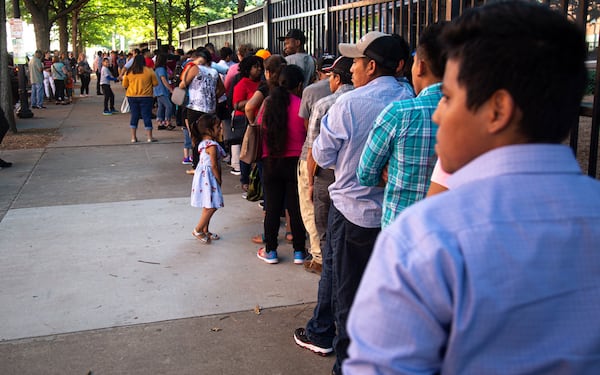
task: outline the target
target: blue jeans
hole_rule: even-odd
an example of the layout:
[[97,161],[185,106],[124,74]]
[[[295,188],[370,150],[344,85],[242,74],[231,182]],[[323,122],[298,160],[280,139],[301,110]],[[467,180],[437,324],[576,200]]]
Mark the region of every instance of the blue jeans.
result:
[[332,297],[334,314],[337,330],[337,335],[334,339],[333,344],[336,355],[336,361],[334,365],[334,373],[341,374],[342,363],[348,356],[347,351],[350,341],[346,328],[347,318],[364,271],[374,247],[377,236],[381,228],[365,228],[354,224],[347,220],[339,210],[332,204],[330,208],[327,236],[327,245],[332,251],[332,279],[333,290]]
[[332,303],[332,283],[333,279],[332,268],[332,250],[328,240],[321,246],[322,264],[322,271],[318,286],[318,290],[317,303],[313,311],[313,315],[306,325],[306,336],[316,345],[323,348],[327,348],[331,347],[336,331]]
[[129,104],[131,117],[130,118],[130,128],[137,129],[140,116],[142,117],[144,124],[145,130],[152,130],[152,121],[151,121],[153,101],[153,97],[128,97]]
[[44,93],[44,88],[42,83],[32,83],[31,86],[31,105],[33,106],[40,107],[43,105]]
[[162,95],[157,97],[158,106],[157,111],[157,120],[160,121],[164,120],[166,121],[170,121],[172,116],[172,111],[173,105],[170,100],[168,96],[167,96]]

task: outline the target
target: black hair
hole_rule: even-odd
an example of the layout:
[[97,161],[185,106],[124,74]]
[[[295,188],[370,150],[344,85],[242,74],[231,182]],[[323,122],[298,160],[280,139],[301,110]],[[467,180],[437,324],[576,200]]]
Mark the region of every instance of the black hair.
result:
[[165,67],[167,62],[168,57],[167,54],[166,54],[160,53],[162,54],[157,55],[155,64],[155,68],[160,67]]
[[217,134],[215,133],[214,128],[216,122],[218,118],[215,114],[202,114],[197,120],[193,122],[190,128],[190,134],[194,145],[198,145],[202,140],[203,136],[208,135],[215,139],[217,138]]
[[285,151],[287,143],[288,126],[287,122],[288,118],[288,107],[290,103],[290,96],[304,81],[304,76],[301,68],[295,65],[285,65],[279,75],[279,86],[272,88],[269,95],[265,100],[265,110],[263,116],[263,124],[266,128],[266,139],[269,155],[274,157],[281,156]]
[[586,45],[583,31],[563,15],[543,5],[515,0],[490,4],[469,10],[446,27],[442,35],[447,49],[449,60],[456,60],[459,64],[458,81],[467,91],[467,107],[471,110],[476,110],[482,105],[498,90],[503,89],[509,92],[522,114],[520,129],[530,143],[559,143],[566,138],[572,125],[577,122],[580,104],[587,78],[587,73],[584,63],[586,55]]
[[210,65],[212,58],[210,51],[204,47],[199,47],[193,51],[191,56],[195,59],[195,58],[202,57],[205,59],[206,64]]
[[249,77],[252,67],[257,66],[263,67],[263,60],[262,58],[258,56],[253,55],[245,58],[239,63],[238,67],[241,77]]
[[421,33],[417,49],[418,57],[426,62],[433,75],[441,79],[444,75],[446,62],[446,55],[443,47],[441,43],[440,35],[447,23],[448,22],[439,22],[430,25]]
[[222,47],[219,52],[220,56],[221,59],[224,60],[228,57],[231,56],[233,56],[233,50],[229,47]]
[[128,70],[127,75],[130,71],[133,74],[138,74],[143,73],[144,69],[146,65],[144,56],[140,54],[139,54],[134,57],[134,59],[130,69]]

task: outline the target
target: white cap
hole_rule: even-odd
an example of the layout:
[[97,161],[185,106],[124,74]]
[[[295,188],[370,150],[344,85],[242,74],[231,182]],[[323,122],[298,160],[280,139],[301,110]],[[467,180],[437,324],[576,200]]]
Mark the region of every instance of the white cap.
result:
[[338,46],[341,55],[352,58],[357,58],[366,57],[364,52],[374,40],[390,35],[377,31],[371,31],[363,36],[356,44],[344,43],[340,43]]

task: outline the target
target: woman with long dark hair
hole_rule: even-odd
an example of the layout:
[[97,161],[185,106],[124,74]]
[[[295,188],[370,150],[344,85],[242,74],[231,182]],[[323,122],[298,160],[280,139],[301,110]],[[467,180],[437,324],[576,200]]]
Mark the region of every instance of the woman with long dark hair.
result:
[[298,116],[301,99],[300,99],[304,78],[302,71],[298,66],[288,65],[283,68],[279,77],[279,86],[274,87],[265,101],[265,109],[261,120],[263,125],[263,183],[265,191],[266,216],[264,221],[265,247],[259,249],[257,253],[258,258],[270,264],[278,263],[277,246],[277,239],[281,213],[285,204],[289,214],[293,238],[294,258],[294,264],[303,264],[305,256],[305,247],[306,235],[300,212],[297,185],[297,164],[306,135],[303,119]]
[[146,66],[144,57],[138,54],[134,59],[133,63],[124,76],[122,84],[126,91],[126,95],[129,102],[131,118],[130,116],[131,142],[134,143],[138,141],[136,135],[140,115],[142,117],[147,135],[147,142],[154,142],[158,141],[152,135],[152,121],[151,121],[153,101],[153,87],[158,85],[158,81],[155,72]]

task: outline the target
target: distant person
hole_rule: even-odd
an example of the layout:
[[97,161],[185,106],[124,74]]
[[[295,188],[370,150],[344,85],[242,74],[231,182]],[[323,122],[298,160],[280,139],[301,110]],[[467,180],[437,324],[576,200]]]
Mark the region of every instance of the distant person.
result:
[[438,127],[432,120],[432,116],[442,96],[441,85],[446,61],[438,38],[445,23],[436,23],[428,26],[420,36],[412,67],[412,78],[415,91],[418,94],[416,98],[393,102],[384,109],[375,122],[362,152],[357,172],[359,182],[366,186],[378,186],[382,181],[385,185],[381,224],[382,229],[391,224],[401,211],[415,202],[424,198],[428,189],[431,175],[437,158],[435,153],[436,135]]
[[114,106],[115,98],[114,94],[110,85],[112,81],[117,82],[118,78],[114,77],[109,65],[110,63],[109,58],[104,58],[102,62],[101,79],[101,85],[102,91],[104,95],[104,108],[103,115],[111,115],[118,112]]
[[158,81],[158,85],[154,87],[153,92],[157,100],[158,109],[156,114],[158,126],[157,127],[158,130],[173,130],[177,127],[171,124],[173,105],[170,98],[173,91],[169,82],[167,70],[167,54],[159,54],[156,59],[155,66],[155,72]]
[[209,232],[209,226],[211,218],[218,209],[224,207],[223,196],[221,189],[222,180],[221,167],[221,159],[225,156],[225,152],[216,140],[221,132],[221,121],[213,114],[205,114],[200,116],[197,120],[190,125],[191,135],[193,142],[198,148],[199,159],[192,183],[191,200],[192,207],[201,207],[202,211],[201,218],[192,233],[198,240],[205,244],[209,244],[211,241],[220,239],[219,234]]
[[126,94],[130,107],[130,115],[131,143],[139,142],[136,135],[138,123],[141,116],[147,135],[147,142],[155,142],[158,140],[153,137],[152,117],[153,95],[153,87],[158,85],[158,81],[153,70],[145,65],[144,57],[140,54],[135,56],[134,61],[131,67],[123,77],[122,85],[126,90]]
[[585,36],[581,28],[558,11],[534,2],[505,1],[468,9],[442,32],[448,58],[442,88],[443,96],[432,118],[439,125],[436,149],[442,166],[449,174],[448,191],[420,201],[403,211],[397,219],[381,233],[355,299],[347,325],[351,340],[348,359],[344,363],[344,374],[596,374],[600,366],[600,303],[600,182],[583,174],[571,149],[562,143],[578,118],[581,98],[587,81]]
[[61,60],[60,57],[55,55],[53,58],[53,63],[51,69],[51,75],[54,82],[55,88],[55,95],[56,105],[65,105],[70,103],[65,100],[65,81],[67,77],[68,68],[64,64]]
[[79,60],[77,66],[77,70],[80,80],[80,96],[85,97],[89,96],[89,85],[90,83],[92,70],[87,60],[85,53],[79,53]]
[[93,64],[93,69],[96,75],[97,82],[96,83],[96,94],[99,95],[103,95],[101,91],[101,86],[100,82],[101,78],[101,73],[103,57],[103,52],[101,51],[97,51],[97,53],[94,59]]
[[301,68],[304,76],[303,87],[304,89],[313,81],[315,72],[315,61],[312,56],[308,55],[305,50],[306,37],[302,31],[298,29],[290,29],[286,35],[278,38],[278,40],[284,42],[284,53],[286,61],[290,65],[296,65]]
[[43,64],[41,60],[42,56],[41,50],[37,50],[34,54],[29,63],[29,76],[31,84],[31,107],[35,109],[39,109],[46,108],[43,104],[44,94],[44,79],[43,70],[44,72]]

